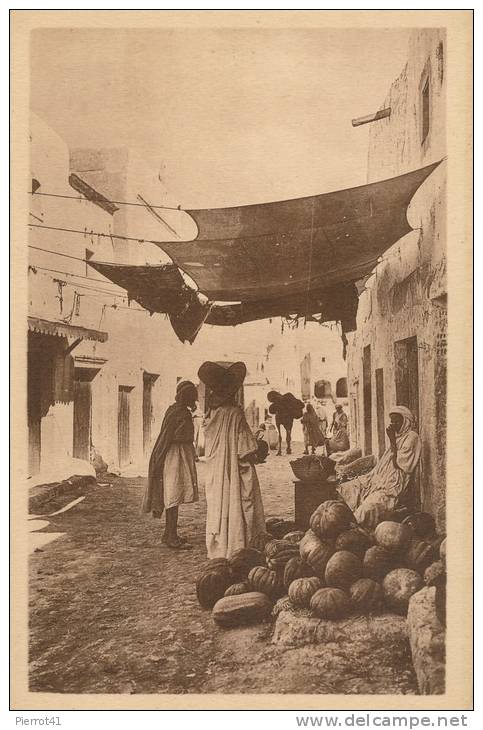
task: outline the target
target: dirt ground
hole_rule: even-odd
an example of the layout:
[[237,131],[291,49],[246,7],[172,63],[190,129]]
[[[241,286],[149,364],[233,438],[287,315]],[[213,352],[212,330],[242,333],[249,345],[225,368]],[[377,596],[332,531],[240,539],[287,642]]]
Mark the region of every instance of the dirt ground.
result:
[[[184,552],[171,551],[160,543],[161,522],[139,514],[145,479],[116,479],[110,485],[91,487],[84,500],[68,511],[47,519],[49,524],[31,537],[52,533],[61,534],[48,544],[40,544],[30,557],[30,687],[32,691],[78,693],[413,693],[417,691],[408,646],[365,646],[358,643],[344,651],[336,644],[314,647],[289,648],[271,643],[273,624],[223,631],[213,624],[210,614],[198,606],[194,587],[200,566],[206,559],[204,528],[205,507],[202,489],[200,502],[180,508],[180,533],[189,537],[195,549]],[[293,518],[293,485],[289,457],[270,455],[266,464],[258,467],[267,519],[274,516]],[[49,513],[62,505],[57,502],[49,507]],[[200,480],[203,484],[203,464],[199,464]]]

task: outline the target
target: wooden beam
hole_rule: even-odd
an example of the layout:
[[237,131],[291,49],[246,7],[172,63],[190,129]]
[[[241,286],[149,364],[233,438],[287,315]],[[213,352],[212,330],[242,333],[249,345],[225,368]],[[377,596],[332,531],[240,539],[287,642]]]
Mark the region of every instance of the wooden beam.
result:
[[162,223],[169,231],[179,239],[180,237],[176,230],[169,225],[153,208],[139,193],[137,197],[151,214],[157,221]]
[[82,338],[78,338],[72,342],[64,351],[64,355],[66,356],[70,354],[82,341]]
[[385,118],[390,117],[391,113],[391,107],[380,110],[373,114],[367,115],[363,117],[357,118],[352,120],[352,126],[356,127],[381,119]]

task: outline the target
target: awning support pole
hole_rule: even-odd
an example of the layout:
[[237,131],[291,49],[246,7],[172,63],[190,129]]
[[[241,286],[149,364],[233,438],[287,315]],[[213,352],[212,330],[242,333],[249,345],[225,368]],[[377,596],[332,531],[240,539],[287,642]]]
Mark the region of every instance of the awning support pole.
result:
[[82,338],[77,338],[75,341],[64,350],[65,357],[66,357],[79,345],[82,340]]
[[368,115],[358,118],[352,120],[352,126],[354,127],[359,126],[391,116],[391,107],[377,111],[376,113]]

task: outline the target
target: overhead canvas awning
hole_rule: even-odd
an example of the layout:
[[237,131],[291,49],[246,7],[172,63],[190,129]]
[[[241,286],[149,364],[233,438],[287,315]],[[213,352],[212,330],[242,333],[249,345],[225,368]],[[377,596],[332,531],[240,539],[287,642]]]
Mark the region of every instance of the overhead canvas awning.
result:
[[[388,180],[332,193],[280,202],[220,209],[188,210],[199,228],[196,240],[156,243],[173,259],[174,264],[154,266],[136,266],[90,261],[89,265],[127,291],[129,296],[151,312],[166,312],[179,338],[192,342],[203,323],[226,326],[271,317],[295,315],[308,317],[319,313],[319,321],[341,321],[343,333],[355,329],[359,289],[356,284],[367,278],[384,252],[411,229],[406,216],[409,204],[416,190],[440,162]],[[186,284],[179,270],[188,273],[199,288],[199,292]]]
[[212,301],[254,301],[328,287],[340,282],[356,281],[370,272],[383,252],[411,230],[406,215],[411,198],[422,183],[440,163],[438,162],[421,169],[387,180],[331,193],[286,201],[228,208],[184,211],[195,220],[199,231],[196,240],[157,243],[180,268],[191,276],[201,291]]
[[202,300],[197,291],[187,286],[177,266],[173,264],[152,266],[148,265],[141,266],[100,262],[89,260],[88,264],[104,276],[127,291],[129,298],[136,301],[149,312],[165,313],[169,315],[171,324],[180,340],[193,342],[210,309],[210,302],[206,299]]
[[358,301],[358,291],[352,283],[348,284],[344,283],[333,287],[275,298],[244,302],[233,304],[213,305],[205,320],[207,324],[220,325],[236,325],[265,318],[295,315],[302,316],[308,319],[316,313],[321,315],[321,321],[340,321],[345,332],[355,330]]
[[186,304],[186,296],[188,292],[194,293],[185,284],[182,276],[177,266],[173,264],[154,266],[141,266],[100,262],[89,259],[88,262],[91,267],[114,283],[126,290],[131,298],[136,300],[150,312],[164,312],[168,313],[180,311]]
[[62,322],[47,320],[32,316],[28,316],[28,330],[32,332],[53,336],[69,338],[73,338],[77,340],[86,339],[101,342],[106,342],[108,338],[108,333],[106,332],[69,324]]
[[161,312],[169,315],[173,327],[182,340],[186,339],[191,340],[190,333],[196,334],[203,323],[221,326],[233,326],[260,319],[295,314],[307,317],[315,313],[322,313],[325,321],[341,321],[346,332],[355,328],[355,319],[357,311],[357,290],[353,284],[342,284],[321,290],[311,291],[276,298],[230,304],[214,304],[207,301],[202,301],[198,293],[185,285],[177,267],[173,266],[137,266],[96,262],[90,260],[89,264],[100,273],[126,290],[130,299],[134,300],[150,312]]

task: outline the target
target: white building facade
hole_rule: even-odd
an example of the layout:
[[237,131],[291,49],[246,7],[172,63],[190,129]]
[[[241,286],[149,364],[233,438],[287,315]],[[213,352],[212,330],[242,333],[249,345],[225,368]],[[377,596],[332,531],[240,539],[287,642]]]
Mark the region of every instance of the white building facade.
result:
[[446,461],[446,361],[447,294],[446,277],[446,130],[446,45],[444,29],[415,30],[410,37],[407,64],[392,85],[382,107],[391,109],[390,116],[371,124],[368,160],[368,182],[390,178],[441,160],[440,164],[416,193],[408,211],[408,219],[414,230],[387,251],[360,297],[356,331],[349,336],[348,363],[353,445],[360,445],[366,453],[381,455],[387,446],[385,430],[391,405],[407,405],[415,415],[422,442],[422,456],[415,487],[422,508],[433,513],[440,527],[444,530],[445,516]]
[[[73,474],[92,471],[89,463],[97,453],[111,471],[142,474],[163,413],[173,396],[177,377],[172,362],[177,362],[183,350],[164,315],[150,315],[135,303],[130,303],[124,291],[101,276],[85,263],[86,258],[108,261],[119,261],[126,256],[126,244],[105,235],[120,230],[115,218],[122,207],[112,205],[76,171],[75,188],[70,182],[72,170],[69,152],[63,140],[37,117],[33,117],[31,127],[31,167],[32,183],[29,248],[28,418],[29,434],[29,474],[34,481],[59,480]],[[145,261],[146,251],[133,242],[129,258]],[[85,184],[82,195],[78,189],[78,179]],[[163,260],[160,250],[156,262]]]

